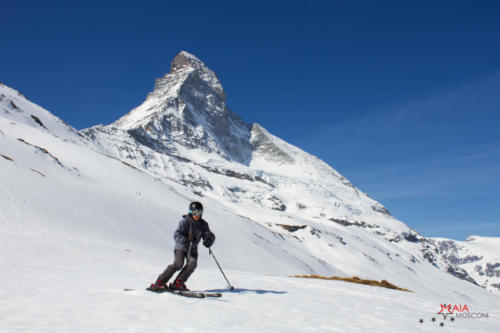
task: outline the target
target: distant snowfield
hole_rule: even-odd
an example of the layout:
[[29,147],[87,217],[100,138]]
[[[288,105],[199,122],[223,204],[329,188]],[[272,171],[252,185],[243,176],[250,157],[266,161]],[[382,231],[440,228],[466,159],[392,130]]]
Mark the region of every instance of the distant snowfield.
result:
[[[399,332],[497,332],[500,325],[500,299],[497,295],[440,271],[424,260],[413,263],[409,259],[422,254],[410,244],[389,243],[359,228],[345,228],[334,223],[326,225],[272,211],[255,211],[253,206],[242,206],[236,211],[215,199],[198,197],[182,185],[156,178],[105,154],[51,114],[18,96],[13,107],[8,103],[0,104],[0,256],[0,332],[168,332],[172,331],[237,332],[385,332],[395,330]],[[235,290],[230,291],[217,267],[205,248],[200,248],[199,267],[187,284],[191,289],[218,290],[224,294],[221,299],[191,299],[169,294],[158,295],[143,291],[173,259],[173,231],[191,199],[201,199],[205,205],[205,216],[217,238],[213,249]],[[342,282],[291,278],[291,274],[308,274],[313,272],[325,275],[357,275],[362,278],[385,279],[401,287],[415,290],[411,293]],[[488,314],[488,318],[447,320],[437,314],[445,304],[467,305],[470,312]],[[280,223],[309,226],[292,234],[275,225],[268,227],[239,215],[239,211],[248,216],[264,217],[276,225]],[[16,92],[3,87],[3,92],[13,99]],[[44,126],[39,125],[29,114],[35,115]],[[134,288],[138,291],[126,292],[122,288]]]

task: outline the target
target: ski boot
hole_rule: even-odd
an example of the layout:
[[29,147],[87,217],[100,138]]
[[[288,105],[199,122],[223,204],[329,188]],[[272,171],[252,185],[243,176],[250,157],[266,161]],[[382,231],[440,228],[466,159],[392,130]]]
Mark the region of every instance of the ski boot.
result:
[[163,291],[168,288],[167,284],[164,282],[158,279],[155,283],[151,284],[152,285],[148,288],[149,290],[158,292],[159,291]]
[[170,284],[169,288],[173,290],[188,291],[190,291],[189,290],[186,286],[184,282],[179,279],[177,279],[172,283]]

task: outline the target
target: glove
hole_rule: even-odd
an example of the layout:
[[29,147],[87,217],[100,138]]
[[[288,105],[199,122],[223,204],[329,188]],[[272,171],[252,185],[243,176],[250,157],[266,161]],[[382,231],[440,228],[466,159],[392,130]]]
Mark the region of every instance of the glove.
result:
[[213,244],[215,240],[215,236],[212,234],[207,234],[204,239],[203,245],[208,248],[210,248]]

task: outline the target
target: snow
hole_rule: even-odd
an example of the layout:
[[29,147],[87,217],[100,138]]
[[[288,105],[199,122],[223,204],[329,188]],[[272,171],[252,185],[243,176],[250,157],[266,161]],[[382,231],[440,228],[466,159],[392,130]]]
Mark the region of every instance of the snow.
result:
[[[409,242],[390,242],[367,229],[343,226],[295,212],[282,212],[245,201],[231,202],[221,197],[225,192],[216,190],[211,196],[199,197],[189,188],[169,179],[124,163],[115,156],[105,155],[107,141],[101,146],[84,138],[47,111],[26,100],[12,89],[0,85],[0,93],[5,96],[0,105],[0,263],[0,332],[148,332],[152,331],[265,332],[367,332],[371,331],[432,332],[439,329],[456,332],[496,332],[500,326],[500,301],[497,295],[441,271],[423,259],[417,245]],[[192,199],[201,200],[205,206],[205,217],[217,238],[213,250],[235,290],[230,291],[215,263],[204,248],[200,248],[199,267],[187,284],[193,289],[222,291],[222,299],[189,299],[169,294],[158,295],[143,291],[173,259],[173,232]],[[187,174],[194,170],[214,183],[250,189],[244,195],[256,193],[268,185],[212,174],[198,166],[183,167],[166,157],[156,157],[158,162],[172,165]],[[336,281],[293,278],[289,275],[313,273],[387,280],[401,287],[411,289],[411,293]],[[445,304],[466,304],[472,312],[489,313],[488,318],[447,320],[444,329],[429,321]],[[383,222],[395,229],[407,230],[401,222],[362,212],[377,223]],[[279,224],[307,226],[293,233],[283,229]],[[302,188],[292,182],[282,185],[297,195]],[[8,113],[8,102],[14,99],[20,110]],[[357,191],[338,194],[352,196],[349,202],[355,207]],[[31,119],[32,113],[44,123],[44,128]],[[281,179],[277,175],[267,174],[277,184]],[[360,202],[371,204],[360,193]],[[122,288],[136,288],[134,292],[124,292]],[[114,137],[117,142],[128,137]],[[283,198],[292,202],[293,195]]]
[[485,253],[492,254],[496,256],[496,258],[487,258],[491,260],[494,259],[499,259],[500,255],[497,251],[500,246],[500,239],[496,237],[473,236],[469,236],[466,240],[467,245],[472,249],[480,253]]
[[[226,288],[223,278],[215,267],[197,269],[190,281],[190,288],[223,292],[222,299],[190,299],[168,294],[152,294],[141,289],[168,260],[163,254],[147,256],[141,251],[98,245],[93,242],[55,242],[28,237],[2,238],[2,250],[9,255],[2,258],[3,267],[10,267],[9,271],[2,271],[0,332],[143,332],[160,331],[251,332],[367,332],[396,330],[400,332],[435,332],[439,325],[430,321],[437,314],[443,301],[467,305],[472,312],[489,313],[489,319],[460,319],[455,322],[446,321],[444,330],[450,332],[496,332],[500,323],[497,300],[485,293],[478,299],[457,294],[453,297],[442,298],[442,294],[410,293],[337,281],[310,280],[230,270],[225,272],[236,289],[232,291]],[[123,292],[122,287],[138,288],[137,292]],[[222,266],[227,253],[218,253]],[[420,318],[426,320],[422,325],[418,322]]]

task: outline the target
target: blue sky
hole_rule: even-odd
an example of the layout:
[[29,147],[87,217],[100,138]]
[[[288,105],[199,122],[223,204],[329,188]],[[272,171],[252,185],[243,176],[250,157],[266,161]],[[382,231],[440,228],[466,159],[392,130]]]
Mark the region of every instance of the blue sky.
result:
[[85,1],[20,1],[2,2],[2,19],[0,23],[0,81],[23,92],[26,96],[79,129],[102,123],[110,123],[140,104],[153,87],[155,79],[168,72],[171,60],[182,49],[195,54],[217,73],[228,96],[228,106],[249,122],[258,122],[274,134],[323,159],[373,198],[385,205],[393,215],[426,236],[445,237],[463,240],[470,234],[500,237],[500,19],[500,2],[496,1],[191,1]]

